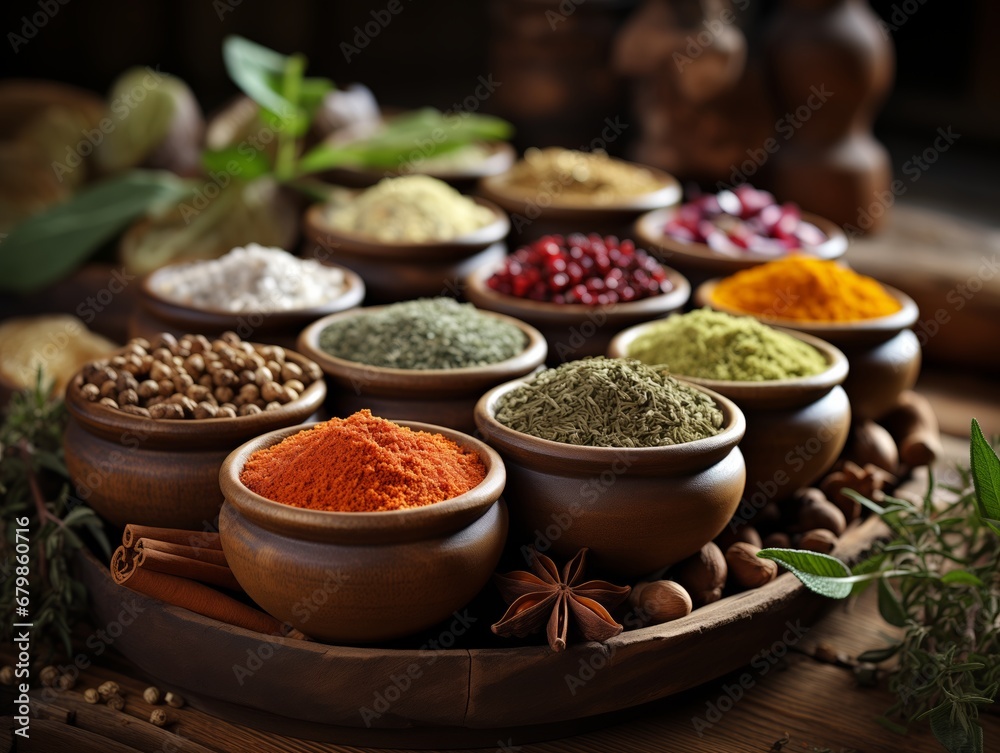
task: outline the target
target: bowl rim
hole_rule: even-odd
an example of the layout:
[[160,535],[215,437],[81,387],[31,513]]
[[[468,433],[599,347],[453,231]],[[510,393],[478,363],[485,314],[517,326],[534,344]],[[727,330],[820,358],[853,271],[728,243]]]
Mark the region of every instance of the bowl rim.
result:
[[656,189],[608,203],[564,202],[551,201],[545,208],[533,203],[533,193],[521,194],[505,190],[511,168],[503,173],[484,177],[479,181],[476,191],[510,212],[523,212],[526,206],[534,205],[540,209],[540,216],[553,217],[572,215],[569,219],[573,219],[577,213],[596,214],[611,214],[625,212],[638,212],[667,207],[678,203],[683,194],[679,180],[665,170],[637,162],[613,157],[616,161],[651,172],[661,185]]
[[[816,336],[803,332],[773,325],[774,330],[790,336],[813,347],[823,355],[827,363],[827,368],[817,374],[783,379],[753,381],[712,379],[685,374],[669,372],[672,376],[723,394],[736,399],[743,397],[759,397],[760,393],[790,390],[809,392],[827,391],[844,382],[849,372],[849,362],[847,356],[837,347]],[[662,319],[637,324],[622,331],[613,338],[609,346],[608,355],[614,358],[629,358],[628,349],[632,342],[646,330],[668,319]]]
[[674,268],[658,262],[665,271],[673,287],[667,292],[634,301],[613,303],[604,305],[562,304],[530,300],[494,291],[487,284],[487,280],[500,269],[500,265],[493,264],[481,266],[469,273],[464,280],[468,298],[479,307],[484,308],[482,301],[497,307],[490,310],[530,317],[540,317],[547,320],[571,324],[587,318],[594,312],[603,312],[609,319],[642,316],[653,316],[678,309],[686,304],[693,292],[689,280]]
[[226,502],[258,524],[296,531],[308,539],[332,542],[339,533],[351,536],[347,543],[370,543],[373,536],[379,541],[409,541],[464,525],[480,517],[500,499],[506,482],[506,468],[498,452],[482,441],[458,430],[421,422],[401,420],[392,423],[414,430],[443,435],[465,449],[474,450],[486,468],[486,475],[480,483],[461,495],[419,507],[373,512],[359,512],[320,510],[292,506],[269,499],[250,490],[240,479],[243,466],[254,452],[274,445],[291,436],[314,428],[326,422],[312,422],[270,431],[245,442],[228,455],[220,468],[219,477],[220,487]]
[[349,379],[362,377],[381,386],[404,390],[413,387],[414,382],[439,392],[458,387],[471,380],[489,383],[530,372],[545,362],[548,350],[547,342],[542,333],[526,322],[498,312],[477,308],[478,312],[515,326],[525,334],[527,341],[524,349],[512,357],[487,365],[449,369],[405,369],[370,365],[328,354],[319,347],[319,335],[332,323],[383,310],[395,304],[384,304],[334,313],[319,319],[302,330],[297,341],[298,350],[315,362],[329,375]]
[[[132,414],[87,400],[76,389],[78,380],[82,379],[82,369],[77,371],[68,383],[64,397],[69,414],[88,428],[124,438],[146,438],[152,447],[169,440],[189,442],[191,449],[203,449],[206,444],[218,445],[219,435],[245,436],[283,424],[292,419],[299,423],[317,411],[322,405],[326,396],[325,379],[316,379],[294,400],[284,404],[278,409],[245,416],[199,419],[154,419]],[[309,358],[293,350],[283,349],[287,358],[300,365],[311,362]],[[124,352],[124,347],[115,353]],[[262,344],[252,343],[259,348]]]
[[808,212],[801,212],[802,219],[816,226],[827,235],[827,240],[812,249],[793,249],[780,256],[767,255],[750,251],[741,252],[740,256],[729,256],[711,249],[707,244],[699,242],[684,242],[673,238],[662,232],[662,225],[679,211],[680,205],[648,211],[637,219],[634,228],[635,235],[646,245],[665,253],[705,262],[744,267],[753,266],[783,258],[796,253],[825,260],[839,259],[847,252],[848,239],[841,227],[822,216]]
[[205,319],[236,322],[251,316],[262,316],[266,320],[309,320],[355,307],[363,301],[365,294],[364,280],[356,273],[344,266],[291,255],[300,261],[314,261],[324,267],[338,270],[343,274],[345,285],[340,294],[323,305],[306,308],[265,311],[227,311],[222,309],[202,308],[170,299],[153,288],[154,278],[165,270],[198,264],[209,260],[176,260],[144,275],[140,282],[140,304],[148,311],[157,316],[176,316],[178,321],[204,324]]
[[[353,253],[386,258],[403,258],[411,262],[422,261],[418,254],[432,250],[452,254],[486,247],[502,241],[510,231],[510,222],[507,213],[493,202],[483,197],[462,195],[493,212],[494,220],[470,233],[452,239],[417,242],[404,242],[382,241],[364,235],[335,229],[324,220],[328,202],[315,203],[306,210],[303,221],[305,234],[320,245],[331,245]],[[367,189],[343,189],[351,195],[356,195]]]
[[746,422],[743,412],[732,400],[713,390],[681,379],[677,382],[709,395],[723,414],[723,427],[716,435],[680,444],[652,447],[630,448],[574,445],[541,438],[513,430],[495,419],[496,405],[502,395],[527,383],[529,378],[518,378],[492,388],[480,398],[475,409],[476,426],[488,441],[506,450],[531,454],[560,466],[584,464],[607,464],[614,461],[624,462],[630,469],[659,471],[686,470],[712,465],[728,455],[739,443],[746,431]]
[[699,306],[706,306],[722,312],[740,316],[751,316],[768,325],[813,334],[822,338],[826,335],[881,334],[895,333],[910,327],[916,322],[919,315],[919,308],[912,298],[900,290],[879,281],[883,289],[894,297],[901,307],[897,312],[880,317],[836,322],[817,320],[800,320],[778,317],[768,317],[750,312],[742,311],[714,301],[714,291],[722,278],[712,278],[698,286],[693,297]]

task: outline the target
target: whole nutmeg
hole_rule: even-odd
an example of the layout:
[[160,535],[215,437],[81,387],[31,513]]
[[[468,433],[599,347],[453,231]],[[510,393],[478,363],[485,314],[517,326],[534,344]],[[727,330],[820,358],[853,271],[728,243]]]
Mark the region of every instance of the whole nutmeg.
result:
[[87,383],[80,388],[81,395],[89,401],[94,402],[98,401],[101,397],[101,388],[96,385]]
[[73,675],[67,674],[62,674],[58,679],[57,684],[60,689],[65,690],[70,690],[76,685],[76,679]]
[[726,551],[725,558],[730,574],[737,583],[747,588],[756,588],[764,585],[776,577],[779,568],[774,561],[760,558],[756,556],[760,549],[744,542],[735,543]]
[[282,381],[287,382],[291,380],[299,380],[303,374],[303,370],[298,364],[289,361],[283,364],[281,372],[281,377]]
[[827,554],[833,551],[838,542],[838,537],[830,531],[826,529],[814,529],[808,531],[803,534],[799,542],[799,548],[815,552]]
[[161,709],[155,709],[151,711],[149,722],[158,727],[162,727],[166,725],[168,718],[165,710]]
[[175,708],[183,707],[185,702],[182,696],[171,692],[167,692],[164,697],[165,704]]
[[118,405],[117,401],[110,397],[103,397],[98,403],[113,409],[118,409]]
[[240,416],[247,416],[259,414],[263,411],[259,406],[253,403],[247,403],[239,407],[237,414]]
[[125,413],[135,415],[147,418],[151,418],[151,416],[148,409],[135,405],[125,405],[120,408]]
[[53,686],[57,683],[60,674],[57,668],[53,666],[46,666],[39,672],[39,680],[43,686]]
[[194,418],[199,419],[216,418],[219,412],[219,408],[212,403],[206,402],[202,402],[198,403],[194,411]]
[[125,706],[125,700],[119,695],[113,695],[106,699],[106,705],[110,708],[116,711],[122,711]]
[[267,402],[275,401],[283,403],[287,401],[288,397],[287,392],[283,386],[273,381],[264,383],[260,388],[260,394],[262,399]]
[[158,396],[159,392],[159,385],[154,379],[147,379],[139,383],[138,389],[137,391],[139,396],[144,399],[147,399]]
[[711,541],[698,552],[680,563],[674,572],[674,579],[688,591],[695,604],[704,605],[720,600],[726,581],[728,569],[726,560],[720,548]]
[[125,389],[118,394],[117,401],[120,406],[137,405],[139,402],[139,396],[135,389]]
[[715,542],[723,552],[734,543],[741,541],[760,547],[762,546],[762,539],[756,528],[748,524],[738,525],[734,530],[733,525],[729,525],[716,537]]
[[92,704],[96,704],[100,702],[101,698],[99,693],[97,689],[91,688],[87,688],[84,693],[84,699],[87,703]]
[[880,425],[870,420],[864,420],[853,426],[844,456],[860,466],[865,466],[869,463],[894,473],[898,467],[900,458],[898,449],[895,441],[890,433]]
[[693,605],[691,597],[685,589],[677,582],[665,580],[651,582],[637,584],[630,601],[643,615],[646,621],[652,624],[662,624],[688,615],[692,611]]
[[845,515],[835,504],[825,500],[814,500],[802,506],[799,512],[798,520],[799,530],[806,531],[816,529],[825,529],[839,536],[843,533],[847,525],[847,521]]
[[[286,390],[293,391],[297,394],[301,394],[305,388],[304,384],[298,379],[290,379],[285,382],[284,386]],[[286,368],[289,365],[294,365],[292,364],[286,364]]]
[[161,699],[161,694],[159,689],[154,686],[149,686],[144,690],[143,695],[144,700],[148,703],[154,705],[158,704]]
[[763,539],[763,548],[789,548],[791,545],[790,537],[785,533],[781,532],[773,532]]
[[106,699],[119,694],[120,692],[120,687],[117,682],[111,681],[107,681],[98,686],[98,691],[102,698]]
[[184,419],[184,410],[182,406],[176,403],[165,402],[154,405],[149,408],[150,416],[155,419],[174,420]]

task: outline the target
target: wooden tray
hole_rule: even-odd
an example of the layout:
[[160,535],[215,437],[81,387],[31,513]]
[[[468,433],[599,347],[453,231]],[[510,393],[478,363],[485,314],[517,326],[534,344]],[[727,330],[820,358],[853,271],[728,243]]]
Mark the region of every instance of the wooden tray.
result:
[[[617,712],[676,694],[742,667],[792,629],[808,626],[820,616],[827,602],[808,591],[788,572],[763,588],[733,595],[671,623],[627,631],[605,644],[583,643],[556,655],[545,646],[437,650],[414,648],[352,648],[268,636],[229,626],[116,586],[102,563],[88,553],[79,557],[79,573],[92,597],[98,625],[120,622],[123,610],[137,614],[115,639],[114,647],[158,684],[181,693],[193,706],[233,722],[288,735],[352,745],[448,748],[484,745],[495,748],[499,740],[536,741],[574,734],[614,721]],[[857,561],[887,529],[872,517],[844,534],[835,553],[847,562]],[[474,613],[480,624],[492,621],[499,614]]]

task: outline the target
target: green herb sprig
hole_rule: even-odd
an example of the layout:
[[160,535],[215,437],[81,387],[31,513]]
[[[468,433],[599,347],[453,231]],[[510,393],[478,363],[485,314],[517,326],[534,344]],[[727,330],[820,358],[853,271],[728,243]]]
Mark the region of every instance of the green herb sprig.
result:
[[[0,563],[0,618],[5,639],[9,637],[12,623],[26,621],[15,616],[18,576],[26,572],[30,597],[29,618],[33,624],[32,637],[34,657],[44,663],[58,656],[72,655],[72,630],[87,613],[87,596],[85,587],[71,575],[73,554],[84,545],[81,535],[85,532],[110,556],[110,547],[99,518],[92,510],[72,499],[62,449],[62,439],[66,415],[62,401],[51,400],[40,371],[35,389],[12,395],[4,421],[0,426],[0,522],[2,528]],[[17,561],[16,521],[28,518],[29,560],[26,566]]]
[[[897,700],[882,719],[889,726],[897,726],[886,717],[899,716],[910,722],[926,718],[936,738],[949,753],[983,753],[983,730],[978,720],[981,707],[995,703],[1000,685],[1000,459],[984,436],[977,421],[972,421],[969,469],[959,467],[960,483],[952,487],[937,487],[933,475],[921,503],[888,496],[882,505],[847,491],[890,526],[895,536],[852,570],[832,556],[797,550],[763,549],[757,556],[774,560],[791,570],[810,590],[832,598],[847,598],[874,582],[878,585],[878,606],[883,619],[904,631],[900,641],[861,654],[858,661],[880,663],[897,656],[897,665],[889,682]],[[942,502],[939,489],[951,494],[950,501]]]

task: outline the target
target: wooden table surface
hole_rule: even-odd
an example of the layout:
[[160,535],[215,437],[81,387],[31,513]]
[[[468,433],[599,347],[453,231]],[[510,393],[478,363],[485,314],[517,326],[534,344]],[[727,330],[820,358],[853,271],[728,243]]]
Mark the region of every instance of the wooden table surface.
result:
[[[879,618],[872,591],[856,601],[835,603],[822,621],[791,642],[758,647],[769,659],[754,661],[749,667],[681,695],[629,711],[604,729],[548,742],[527,743],[511,737],[497,739],[491,749],[501,753],[618,753],[622,751],[647,751],[651,753],[765,753],[772,751],[823,753],[937,753],[941,749],[923,723],[916,723],[905,737],[882,726],[876,718],[893,703],[884,678],[877,687],[861,687],[855,680],[852,658],[864,650],[883,646],[894,630]],[[0,720],[0,753],[10,750],[51,753],[131,753],[152,751],[200,753],[242,751],[281,751],[285,753],[350,753],[372,749],[294,739],[231,724],[191,708],[165,708],[171,721],[163,730],[147,723],[153,707],[141,698],[147,684],[126,660],[109,650],[69,691],[47,689],[35,691],[30,740],[18,739],[14,749],[10,717]],[[125,693],[126,706],[122,712],[84,702],[82,692],[107,680],[117,680]],[[983,720],[988,750],[1000,750],[1000,716],[986,715]],[[946,438],[947,454],[954,459],[965,453],[966,439]],[[11,689],[0,685],[0,700],[8,710]],[[12,663],[10,645],[0,650],[2,664]]]

